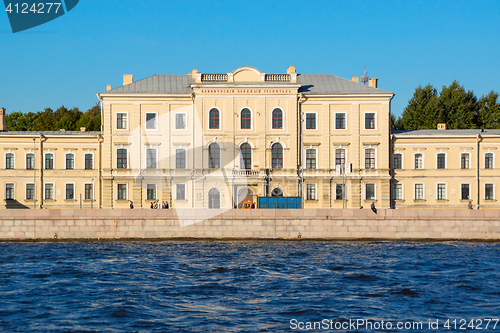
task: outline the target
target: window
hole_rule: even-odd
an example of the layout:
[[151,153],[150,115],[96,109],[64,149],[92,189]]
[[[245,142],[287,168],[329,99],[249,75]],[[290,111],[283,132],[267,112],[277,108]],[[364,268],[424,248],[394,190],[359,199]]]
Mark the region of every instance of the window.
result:
[[401,154],[398,153],[393,155],[393,168],[396,169],[402,169],[402,154]]
[[447,199],[446,192],[446,184],[442,183],[438,183],[437,186],[437,199],[440,200],[445,200]]
[[468,169],[470,168],[469,159],[469,154],[467,153],[462,153],[461,156],[461,169]]
[[117,187],[117,199],[120,200],[127,200],[127,184],[118,184]]
[[45,155],[45,169],[54,169],[54,163],[53,154],[51,153],[49,153]]
[[156,117],[156,113],[146,113],[146,129],[157,129]]
[[422,184],[415,184],[415,200],[424,200],[424,185]]
[[218,109],[214,108],[212,108],[209,112],[209,129],[219,129],[220,127],[220,114]]
[[437,169],[445,169],[446,167],[446,155],[444,153],[440,153],[438,154],[437,155]]
[[117,168],[122,168],[126,169],[127,167],[127,149],[119,148],[121,149],[117,149]]
[[316,167],[316,149],[306,149],[306,169],[315,169]]
[[75,185],[73,184],[66,184],[66,200],[70,200],[74,199],[74,195]]
[[176,169],[185,169],[186,167],[186,150],[184,149],[176,149]]
[[365,169],[375,169],[375,149],[373,148],[369,148],[365,149]]
[[220,160],[220,148],[218,144],[214,142],[209,145],[209,168],[218,169],[221,167]]
[[470,198],[470,185],[468,184],[461,184],[461,200],[469,200]]
[[316,184],[306,184],[306,200],[316,200]]
[[30,183],[26,184],[26,200],[34,200],[35,196],[35,185],[33,183],[29,184]]
[[283,129],[283,112],[281,109],[277,108],[275,108],[272,113],[272,129]]
[[6,156],[6,169],[14,169],[14,154],[12,153],[7,153]]
[[491,153],[486,153],[485,156],[485,168],[488,169],[492,169],[493,167],[493,154]]
[[156,184],[147,184],[147,200],[156,200],[157,198],[157,188]]
[[30,169],[31,170],[35,169],[35,155],[33,153],[30,153],[26,154],[26,169]]
[[45,199],[48,200],[53,200],[54,198],[54,184],[52,183],[46,183],[45,186]]
[[335,129],[345,129],[346,127],[345,120],[346,114],[344,113],[336,113],[335,116]]
[[414,155],[415,169],[423,169],[423,155],[419,153],[418,153]]
[[247,108],[246,108],[241,111],[241,129],[251,129],[251,111]]
[[346,161],[345,160],[345,149],[343,148],[338,148],[336,149],[335,150],[335,166],[340,165],[344,165]]
[[6,190],[5,199],[8,200],[13,200],[15,199],[14,192],[14,184],[12,183],[7,183],[6,186]]
[[241,168],[244,169],[251,169],[251,147],[248,143],[244,143],[240,146],[241,160]]
[[212,209],[219,209],[220,207],[220,193],[217,189],[213,188],[209,191],[209,208]]
[[375,129],[375,113],[365,113],[365,129]]
[[125,113],[117,113],[117,129],[127,129],[127,114]]
[[485,184],[485,200],[493,200],[494,198],[493,192],[494,188],[493,184]]
[[186,129],[186,114],[184,113],[176,113],[175,116],[175,129],[179,130],[183,130]]
[[366,184],[365,187],[365,199],[367,200],[371,200],[375,199],[375,184]]
[[146,168],[149,169],[155,169],[157,168],[156,149],[146,149]]
[[306,113],[306,129],[316,129],[316,113]]
[[66,169],[74,169],[74,154],[66,154]]
[[283,168],[283,149],[281,144],[279,143],[274,143],[272,146],[272,168]]
[[93,154],[88,153],[90,154],[85,154],[85,169],[88,170],[93,169]]
[[271,193],[271,196],[274,197],[283,197],[283,192],[282,190],[278,188],[274,188]]
[[335,199],[338,200],[342,200],[343,198],[343,184],[339,183],[337,183],[335,189]]
[[403,200],[403,184],[394,184],[394,199],[397,200]]
[[186,184],[176,184],[176,199],[179,200],[186,200]]
[[84,185],[85,189],[84,197],[85,195],[85,200],[92,200],[93,198],[93,184],[89,183]]

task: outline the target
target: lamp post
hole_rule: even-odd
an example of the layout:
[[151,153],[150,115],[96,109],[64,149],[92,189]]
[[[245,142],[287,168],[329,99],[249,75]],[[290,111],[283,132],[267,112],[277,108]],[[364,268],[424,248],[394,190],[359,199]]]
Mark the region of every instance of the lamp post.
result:
[[[34,185],[33,189],[33,193],[34,209],[36,209],[36,165],[34,165],[36,163],[33,163],[34,176],[34,181],[33,185]],[[34,148],[34,152],[33,156],[36,157],[36,145],[35,138],[33,138]]]

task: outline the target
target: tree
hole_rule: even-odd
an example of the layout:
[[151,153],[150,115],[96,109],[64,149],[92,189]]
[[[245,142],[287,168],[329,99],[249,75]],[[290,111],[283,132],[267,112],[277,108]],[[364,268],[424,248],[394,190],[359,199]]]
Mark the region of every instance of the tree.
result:
[[33,131],[38,115],[32,112],[24,114],[19,111],[16,112],[12,112],[6,116],[6,125],[8,131]]
[[465,91],[464,87],[459,85],[458,81],[455,81],[448,87],[443,86],[438,103],[440,114],[440,118],[447,124],[447,128],[452,129],[469,129],[478,127],[478,113],[479,109],[476,97],[472,91]]
[[70,131],[77,130],[77,123],[83,114],[78,108],[73,108],[69,110],[63,106],[56,110],[55,114],[57,121],[55,125],[54,130],[64,129]]
[[55,130],[55,125],[57,120],[55,115],[52,109],[48,108],[47,108],[42,112],[37,112],[37,118],[33,130],[38,131],[50,131]]
[[395,122],[396,127],[400,127],[399,129],[409,130],[426,129],[436,128],[437,124],[443,121],[443,117],[438,107],[439,98],[437,94],[437,90],[431,85],[429,84],[424,87],[419,86],[416,90],[412,98],[403,112],[402,117]]
[[76,129],[78,129],[82,127],[86,127],[86,131],[100,131],[101,121],[101,117],[100,108],[99,104],[96,104],[96,105],[89,109],[84,113],[76,124]]
[[495,129],[500,129],[500,105],[498,101],[499,94],[492,91],[487,95],[483,96],[478,102],[479,106],[479,119],[478,123],[480,128]]

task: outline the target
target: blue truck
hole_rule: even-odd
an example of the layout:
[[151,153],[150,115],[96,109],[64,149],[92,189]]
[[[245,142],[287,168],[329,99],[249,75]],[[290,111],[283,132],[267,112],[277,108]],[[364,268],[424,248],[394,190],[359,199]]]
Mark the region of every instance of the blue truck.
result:
[[263,209],[300,209],[302,204],[302,198],[298,197],[258,197],[258,208]]

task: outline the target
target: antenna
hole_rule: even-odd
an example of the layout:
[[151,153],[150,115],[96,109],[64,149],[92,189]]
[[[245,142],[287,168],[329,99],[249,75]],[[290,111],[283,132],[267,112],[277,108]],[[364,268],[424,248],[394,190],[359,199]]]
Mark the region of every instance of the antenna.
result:
[[364,65],[364,73],[361,77],[361,83],[365,84],[365,86],[368,82],[368,76],[366,72],[366,65]]

